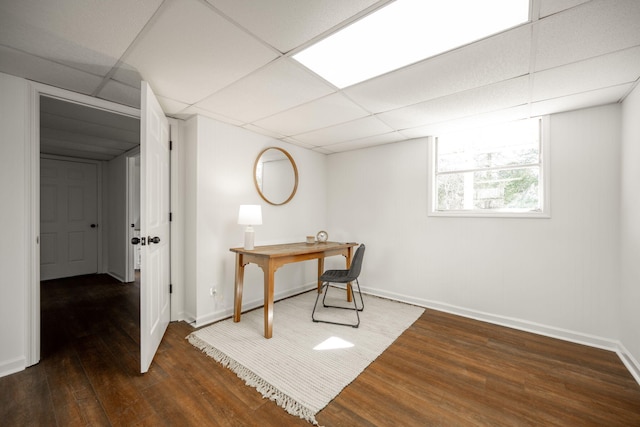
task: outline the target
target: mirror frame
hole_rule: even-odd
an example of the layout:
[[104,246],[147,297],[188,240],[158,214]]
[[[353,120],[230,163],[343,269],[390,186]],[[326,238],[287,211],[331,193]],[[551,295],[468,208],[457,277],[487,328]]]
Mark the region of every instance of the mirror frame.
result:
[[[285,150],[282,148],[273,146],[266,148],[259,153],[255,161],[253,171],[253,178],[256,189],[263,200],[272,205],[277,206],[283,205],[291,201],[296,193],[298,185],[298,171],[297,166],[292,156]],[[256,174],[259,161],[263,154],[270,149],[280,150],[288,159],[293,168],[295,182],[293,188],[289,197],[284,201],[280,203],[275,203],[269,200],[263,193],[259,186]]]

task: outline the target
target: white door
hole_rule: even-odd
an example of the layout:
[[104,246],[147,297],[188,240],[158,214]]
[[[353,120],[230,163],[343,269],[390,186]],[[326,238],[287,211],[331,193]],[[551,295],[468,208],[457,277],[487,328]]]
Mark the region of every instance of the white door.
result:
[[41,197],[40,272],[41,280],[45,280],[87,274],[97,273],[97,164],[47,159],[40,159],[41,170],[40,191]]
[[170,318],[170,224],[169,220],[170,206],[170,165],[169,124],[148,83],[142,81],[141,120],[141,194],[141,255],[141,373],[147,372],[168,325]]

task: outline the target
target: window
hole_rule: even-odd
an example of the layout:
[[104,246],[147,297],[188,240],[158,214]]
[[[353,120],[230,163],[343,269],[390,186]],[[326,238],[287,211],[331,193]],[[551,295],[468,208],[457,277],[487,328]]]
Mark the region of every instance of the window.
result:
[[549,217],[547,160],[548,150],[543,146],[547,138],[542,137],[542,120],[536,119],[519,121],[463,132],[443,134],[433,138],[431,149],[432,167],[430,191],[430,215],[457,216],[508,216]]

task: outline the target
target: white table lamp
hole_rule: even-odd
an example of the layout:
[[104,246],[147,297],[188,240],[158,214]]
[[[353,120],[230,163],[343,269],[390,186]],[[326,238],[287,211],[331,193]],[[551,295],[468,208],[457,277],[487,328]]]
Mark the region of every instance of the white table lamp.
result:
[[244,241],[244,250],[254,250],[254,234],[253,225],[261,225],[262,223],[261,205],[240,205],[238,220],[238,225],[246,225]]

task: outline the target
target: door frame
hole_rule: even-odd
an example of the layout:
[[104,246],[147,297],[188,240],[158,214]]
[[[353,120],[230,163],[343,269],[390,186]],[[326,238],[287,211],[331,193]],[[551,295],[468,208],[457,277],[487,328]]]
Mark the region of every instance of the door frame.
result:
[[127,106],[58,88],[32,82],[30,86],[30,94],[28,115],[29,119],[29,142],[25,147],[27,163],[25,168],[29,171],[28,176],[26,202],[27,200],[30,223],[26,238],[28,243],[28,285],[25,291],[26,316],[25,339],[26,366],[32,366],[40,361],[40,248],[39,244],[40,220],[40,96],[46,96],[60,99],[65,101],[84,105],[140,119],[140,110]]
[[[129,243],[134,234],[131,226],[134,219],[132,214],[133,210],[133,206],[135,202],[133,197],[135,184],[139,187],[140,182],[139,169],[138,171],[136,180],[134,163],[136,159],[140,157],[140,145],[137,148],[133,149],[126,153],[126,181],[127,191],[126,210],[127,222],[126,226],[127,232],[127,243]],[[132,244],[127,244],[126,249],[126,258],[127,260],[125,272],[125,282],[131,282],[135,280],[135,264],[134,257],[136,249]],[[138,199],[140,198],[138,193]]]

